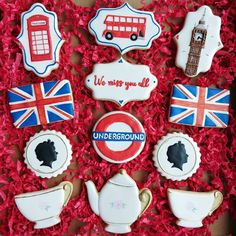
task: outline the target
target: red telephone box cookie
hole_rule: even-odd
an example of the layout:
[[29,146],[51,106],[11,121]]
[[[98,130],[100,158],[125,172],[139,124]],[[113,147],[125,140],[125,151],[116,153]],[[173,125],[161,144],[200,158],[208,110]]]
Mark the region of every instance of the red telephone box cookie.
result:
[[144,129],[141,123],[132,115],[127,112],[115,111],[106,114],[98,120],[94,127],[92,134],[92,142],[95,149],[99,156],[108,161],[114,163],[122,163],[127,162],[133,159],[139,155],[143,148],[145,144],[146,137]]
[[21,15],[21,31],[17,39],[20,41],[24,58],[24,65],[26,69],[35,72],[38,76],[43,77],[48,76],[52,70],[58,67],[59,56],[59,52],[64,40],[62,40],[61,35],[58,29],[57,16],[54,12],[48,11],[41,3],[37,3],[32,5],[32,7]]

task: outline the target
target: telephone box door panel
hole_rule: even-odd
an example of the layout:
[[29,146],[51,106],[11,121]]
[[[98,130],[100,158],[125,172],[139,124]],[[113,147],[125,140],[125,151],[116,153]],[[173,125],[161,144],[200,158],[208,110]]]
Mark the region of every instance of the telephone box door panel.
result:
[[29,42],[30,54],[32,62],[33,61],[37,61],[50,60],[52,59],[52,55],[51,40],[49,28],[49,19],[47,16],[41,15],[35,15],[27,19],[28,34]]

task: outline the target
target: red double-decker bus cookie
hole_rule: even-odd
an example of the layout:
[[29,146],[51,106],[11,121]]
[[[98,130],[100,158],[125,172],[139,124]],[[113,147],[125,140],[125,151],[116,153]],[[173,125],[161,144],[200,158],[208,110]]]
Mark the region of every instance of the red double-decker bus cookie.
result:
[[134,49],[146,49],[150,48],[151,44],[154,39],[158,38],[161,32],[161,29],[159,25],[156,21],[154,16],[152,12],[143,11],[137,10],[131,7],[128,3],[124,3],[123,5],[117,8],[100,8],[97,12],[96,16],[90,21],[88,26],[89,30],[95,37],[97,43],[103,45],[112,46],[118,49],[122,55],[123,54]]
[[92,142],[95,149],[99,156],[108,161],[114,163],[120,163],[127,162],[133,159],[139,155],[143,148],[145,144],[146,137],[144,129],[141,123],[132,115],[126,112],[117,111],[106,114],[98,120],[94,127],[92,134]]

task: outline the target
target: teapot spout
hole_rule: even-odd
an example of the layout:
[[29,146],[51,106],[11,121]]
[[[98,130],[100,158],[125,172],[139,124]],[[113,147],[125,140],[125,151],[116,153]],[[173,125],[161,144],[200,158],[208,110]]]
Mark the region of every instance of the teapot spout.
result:
[[98,193],[96,188],[94,184],[90,179],[89,181],[85,182],[85,184],[87,189],[89,202],[90,204],[90,206],[95,214],[98,215],[99,215],[98,201],[99,199],[99,193]]

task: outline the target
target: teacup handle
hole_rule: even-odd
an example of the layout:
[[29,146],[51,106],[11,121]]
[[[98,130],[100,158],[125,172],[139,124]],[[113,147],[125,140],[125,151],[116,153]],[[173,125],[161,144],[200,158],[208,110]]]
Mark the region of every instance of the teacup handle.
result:
[[214,192],[214,200],[215,198],[211,211],[209,213],[210,216],[221,204],[223,200],[223,195],[220,191],[216,190]]
[[144,188],[140,190],[139,193],[139,198],[141,202],[141,212],[139,216],[141,216],[147,209],[151,203],[152,199],[152,194],[150,190],[146,188]]
[[62,206],[66,206],[70,198],[73,191],[73,184],[71,182],[67,181],[62,181],[64,182],[61,182],[59,186],[62,186],[64,191],[65,196],[64,197],[64,205]]

